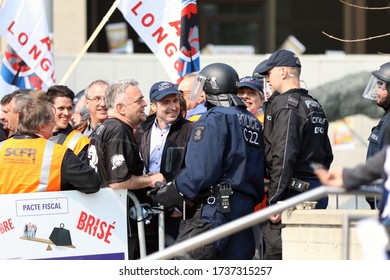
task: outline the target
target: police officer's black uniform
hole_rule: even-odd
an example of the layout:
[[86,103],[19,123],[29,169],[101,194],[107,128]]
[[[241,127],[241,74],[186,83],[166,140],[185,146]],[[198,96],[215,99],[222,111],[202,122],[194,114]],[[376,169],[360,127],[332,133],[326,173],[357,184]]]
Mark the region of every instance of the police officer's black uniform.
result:
[[[296,178],[306,181],[318,180],[309,164],[312,162],[322,163],[328,169],[333,159],[332,149],[328,136],[328,122],[320,104],[308,94],[308,91],[304,89],[292,89],[282,94],[274,93],[271,97],[266,110],[264,130],[264,141],[267,167],[270,171],[269,194],[269,203],[274,204],[280,201],[297,194],[298,193],[288,187],[292,178]],[[325,201],[321,208],[326,208]]]
[[[388,93],[386,97],[383,101],[377,102],[377,105],[383,108],[385,112],[377,125],[373,127],[370,135],[368,139],[369,141],[366,158],[367,160],[371,157],[378,153],[385,145],[386,128],[390,122],[390,63],[385,63],[377,69],[373,71],[369,83],[372,79],[378,83],[384,83]],[[378,209],[379,200],[375,197],[366,196],[366,200],[372,209]],[[379,188],[383,188],[383,182],[376,183],[371,185]],[[380,90],[376,88],[372,90]],[[365,96],[365,94],[362,95]]]
[[371,157],[377,153],[385,146],[384,141],[386,130],[385,128],[390,121],[390,109],[385,112],[385,113],[380,120],[376,126],[372,128],[371,133],[368,139],[369,140],[369,144],[367,152],[367,158]]
[[[284,85],[277,83],[282,83],[282,79],[299,78],[301,65],[299,58],[293,52],[286,50],[279,50],[271,55],[267,61],[255,68],[256,74],[267,76],[267,82],[270,82],[274,92],[267,105],[265,113],[264,132],[264,140],[266,164],[270,179],[268,187],[267,203],[272,205],[296,195],[303,191],[320,186],[319,181],[310,165],[314,163],[319,163],[329,168],[333,158],[332,150],[328,135],[328,122],[320,104],[308,94],[307,90],[299,88],[299,83],[287,81]],[[282,259],[282,253],[281,230],[283,226],[281,221],[277,222],[269,220],[263,227],[267,259]],[[328,198],[323,198],[318,201],[316,208],[325,209],[328,203]],[[293,74],[288,71],[288,67],[293,69]],[[283,89],[281,93],[275,91]]]
[[[292,182],[292,178],[296,178],[311,184],[310,189],[317,187],[321,184],[309,164],[313,162],[320,163],[329,168],[333,158],[331,145],[327,135],[328,131],[328,122],[324,113],[319,103],[309,95],[307,90],[303,89],[292,89],[283,94],[275,93],[271,96],[265,112],[264,139],[267,169],[270,171],[269,177],[270,177],[268,193],[268,204],[271,205],[300,193],[289,187]],[[283,226],[281,222],[275,223],[268,221],[263,228],[267,258],[272,258],[281,254],[282,250],[281,241],[281,229]],[[319,199],[316,208],[325,209],[328,203],[328,198]]]

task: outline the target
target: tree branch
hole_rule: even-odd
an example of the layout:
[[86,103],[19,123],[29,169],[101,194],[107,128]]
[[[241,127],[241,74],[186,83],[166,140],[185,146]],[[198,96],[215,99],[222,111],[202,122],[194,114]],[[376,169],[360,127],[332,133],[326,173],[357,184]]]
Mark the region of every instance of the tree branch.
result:
[[390,7],[389,6],[383,7],[368,7],[356,5],[349,3],[346,2],[342,0],[338,0],[342,3],[349,6],[361,9],[370,10],[385,10],[390,9]]
[[354,42],[358,42],[367,41],[384,37],[390,36],[390,33],[383,34],[375,36],[365,38],[357,39],[344,39],[336,37],[332,35],[325,33],[327,32],[322,31],[322,33],[332,39],[334,39],[338,41],[350,43]]

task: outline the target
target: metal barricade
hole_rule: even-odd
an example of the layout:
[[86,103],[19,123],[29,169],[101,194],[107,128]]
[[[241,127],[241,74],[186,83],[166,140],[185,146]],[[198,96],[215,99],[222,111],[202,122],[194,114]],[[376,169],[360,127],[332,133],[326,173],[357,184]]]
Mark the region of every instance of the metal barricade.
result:
[[134,205],[129,209],[129,213],[130,218],[137,221],[138,234],[139,242],[140,254],[140,258],[144,258],[147,254],[146,247],[146,243],[145,224],[150,224],[150,220],[154,215],[158,216],[158,238],[159,250],[163,250],[165,247],[165,229],[164,206],[155,207],[151,207],[148,203],[141,204],[137,197],[136,197],[132,191],[128,191],[128,197],[132,200]]
[[178,243],[163,250],[146,256],[144,259],[171,259],[186,252],[200,247],[200,246],[205,245],[258,224],[268,219],[268,217],[292,208],[303,202],[317,200],[324,197],[329,194],[371,194],[373,193],[379,195],[378,191],[370,188],[361,189],[354,191],[346,191],[343,189],[338,189],[322,186],[312,190],[304,192],[298,195],[288,199],[281,203],[267,207],[261,210],[225,224],[182,242]]

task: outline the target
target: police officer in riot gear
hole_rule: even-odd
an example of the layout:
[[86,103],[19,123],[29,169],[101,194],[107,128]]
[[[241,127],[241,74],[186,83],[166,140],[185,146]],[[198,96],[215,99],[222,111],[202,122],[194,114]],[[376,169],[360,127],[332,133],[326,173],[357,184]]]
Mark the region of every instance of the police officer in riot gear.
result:
[[[260,122],[251,113],[247,111],[244,103],[237,95],[239,84],[239,78],[237,73],[231,66],[221,63],[215,63],[207,66],[200,71],[191,93],[191,98],[196,99],[203,90],[206,94],[206,104],[208,111],[195,123],[188,145],[184,168],[174,181],[169,183],[160,189],[154,197],[155,201],[167,207],[186,199],[200,204],[196,215],[211,223],[213,228],[253,212],[255,204],[263,198],[263,165],[264,159],[262,127]],[[250,228],[214,242],[213,246],[216,252],[215,259],[253,259],[255,246],[252,228]]]
[[217,106],[228,107],[233,106],[242,107],[246,107],[242,100],[237,95],[238,88],[239,84],[239,80],[236,76],[237,74],[235,70],[229,66],[225,64],[219,63],[215,63],[217,64],[212,64],[204,68],[198,76],[194,89],[190,94],[190,98],[195,98],[200,95],[203,87],[206,94],[206,105],[207,109]]
[[[368,99],[375,100],[377,105],[383,108],[385,112],[377,125],[373,127],[370,135],[368,139],[369,140],[369,144],[366,157],[367,159],[371,157],[380,151],[385,145],[384,141],[386,129],[385,129],[390,119],[390,62],[389,62],[382,65],[377,69],[372,72],[369,80],[363,93],[363,97]],[[366,199],[372,209],[378,209],[378,200],[373,197],[366,197]]]

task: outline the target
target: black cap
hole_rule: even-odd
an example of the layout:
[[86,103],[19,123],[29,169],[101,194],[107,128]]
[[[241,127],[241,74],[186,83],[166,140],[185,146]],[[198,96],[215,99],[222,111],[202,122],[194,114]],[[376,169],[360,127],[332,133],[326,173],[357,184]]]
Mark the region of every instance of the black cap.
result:
[[253,73],[252,76],[260,78],[265,76],[259,74],[259,70],[261,69],[267,64],[268,60],[267,58],[266,60],[264,60],[256,66],[254,70],[253,69]]
[[258,69],[257,70],[259,75],[266,75],[268,71],[274,67],[283,66],[292,67],[296,67],[301,68],[301,64],[299,59],[293,52],[283,49],[273,53],[268,59],[266,64],[262,67]]

